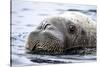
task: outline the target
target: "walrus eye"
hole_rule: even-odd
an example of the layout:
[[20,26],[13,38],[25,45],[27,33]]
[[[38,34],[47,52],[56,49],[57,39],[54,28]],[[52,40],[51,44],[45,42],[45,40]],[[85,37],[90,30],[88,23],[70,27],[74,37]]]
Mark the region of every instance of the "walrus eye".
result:
[[76,29],[77,28],[73,25],[70,25],[69,28],[69,32],[71,33],[75,33]]

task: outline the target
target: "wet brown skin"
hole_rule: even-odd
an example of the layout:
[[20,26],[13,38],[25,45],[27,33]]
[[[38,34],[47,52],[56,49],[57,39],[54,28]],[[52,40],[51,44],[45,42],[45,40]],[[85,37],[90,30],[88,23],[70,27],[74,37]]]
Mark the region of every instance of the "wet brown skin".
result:
[[[68,18],[64,16],[65,17],[61,16],[51,16],[53,17],[49,17],[43,20],[39,26],[37,26],[36,30],[33,31],[29,34],[26,46],[27,53],[38,54],[43,54],[58,55],[66,54],[68,52],[66,51],[74,48],[79,48],[83,49],[88,48],[96,48],[96,29],[95,25],[92,27],[93,26],[88,24],[92,24],[91,21],[92,20],[88,20],[87,22],[86,18],[77,18],[73,20],[73,18],[69,19],[68,20],[69,16]],[[81,23],[86,23],[88,26],[85,27],[85,25]],[[80,15],[76,14],[77,17],[84,17],[82,16],[78,16]],[[86,20],[85,22],[81,22],[80,20]]]

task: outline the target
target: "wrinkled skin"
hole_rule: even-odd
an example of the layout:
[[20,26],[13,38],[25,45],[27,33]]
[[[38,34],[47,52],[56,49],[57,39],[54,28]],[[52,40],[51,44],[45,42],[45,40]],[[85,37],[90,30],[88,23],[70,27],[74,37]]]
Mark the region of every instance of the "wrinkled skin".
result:
[[[91,47],[95,48],[96,46],[96,29],[95,25],[91,23],[93,21],[89,20],[87,21],[86,19],[88,18],[81,18],[81,19],[77,17],[83,17],[77,14],[76,15],[76,19],[73,20],[72,16],[73,16],[72,14],[71,19],[67,19],[70,17],[67,18],[67,15],[66,17],[64,16],[65,17],[61,16],[55,16],[49,17],[43,20],[39,26],[37,26],[37,28],[29,34],[28,39],[26,46],[27,53],[40,54],[44,54],[57,55],[66,54],[67,50],[75,48],[80,48],[82,49],[87,48],[91,48]],[[86,23],[88,26],[87,27],[83,24],[81,23]],[[92,26],[93,25],[95,26]]]

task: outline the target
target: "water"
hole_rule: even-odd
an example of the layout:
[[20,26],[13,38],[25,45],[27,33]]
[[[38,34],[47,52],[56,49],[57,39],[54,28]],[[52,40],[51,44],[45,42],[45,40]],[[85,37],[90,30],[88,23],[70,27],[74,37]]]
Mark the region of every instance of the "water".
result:
[[67,4],[53,3],[37,2],[26,1],[12,0],[12,8],[11,12],[12,16],[12,20],[11,27],[12,27],[11,32],[11,49],[12,47],[11,52],[12,50],[11,58],[13,67],[17,66],[21,66],[21,67],[25,65],[35,65],[44,64],[48,64],[67,63],[65,64],[70,63],[76,63],[91,62],[95,62],[96,60],[96,55],[62,55],[58,56],[42,55],[33,55],[27,54],[26,56],[25,51],[25,41],[27,37],[28,34],[32,31],[33,31],[36,26],[37,25],[47,16],[55,14],[61,14],[67,11],[76,11],[81,12],[89,16],[95,21],[96,21],[96,6],[92,5],[81,5]]

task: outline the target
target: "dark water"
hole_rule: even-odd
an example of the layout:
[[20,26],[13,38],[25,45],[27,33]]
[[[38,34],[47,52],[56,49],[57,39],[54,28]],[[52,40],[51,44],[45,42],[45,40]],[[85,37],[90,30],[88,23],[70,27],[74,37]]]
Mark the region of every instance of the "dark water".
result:
[[14,67],[17,66],[21,66],[21,67],[25,65],[32,65],[47,64],[68,63],[76,63],[91,62],[95,62],[96,60],[96,55],[63,55],[57,56],[41,55],[33,55],[27,54],[26,56],[25,51],[25,41],[27,37],[28,34],[32,31],[33,31],[36,26],[37,25],[42,21],[44,17],[55,14],[61,14],[67,11],[77,11],[85,14],[89,16],[95,21],[96,21],[96,6],[92,5],[80,5],[68,4],[52,3],[36,2],[26,1],[22,1],[12,0],[12,8],[11,12],[12,16],[12,20],[11,27],[12,27],[11,38],[12,43],[11,44],[12,52],[11,56],[12,64]]

